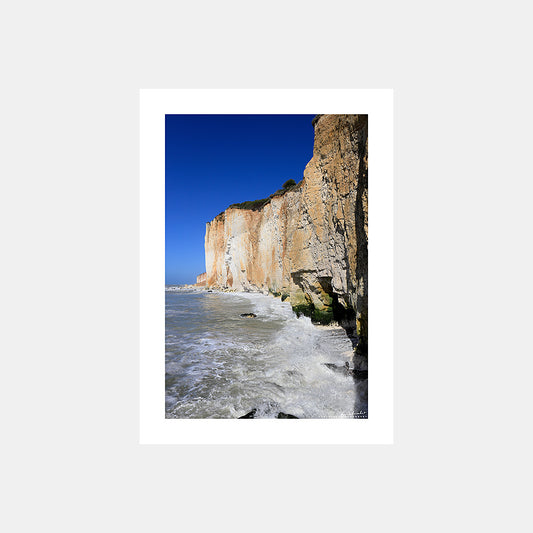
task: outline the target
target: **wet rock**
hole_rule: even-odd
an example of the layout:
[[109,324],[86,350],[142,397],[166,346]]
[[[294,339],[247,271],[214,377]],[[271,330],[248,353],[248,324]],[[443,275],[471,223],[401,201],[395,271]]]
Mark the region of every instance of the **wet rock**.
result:
[[242,419],[251,419],[255,418],[255,414],[257,413],[257,409],[254,408],[248,413],[240,417],[237,418]]
[[355,389],[356,397],[354,407],[354,418],[361,419],[368,419],[368,379],[364,379],[360,381],[356,381]]
[[338,373],[342,373],[347,376],[352,376],[356,381],[360,381],[364,380],[368,378],[368,370],[350,369],[349,367],[349,363],[346,362],[344,366],[337,365],[330,363],[324,363],[325,366],[331,370]]
[[335,372],[340,373],[341,373],[346,376],[352,375],[352,371],[349,368],[349,364],[347,363],[346,362],[344,366],[338,365],[331,363],[324,363],[325,366],[329,369]]
[[[249,419],[258,418],[256,415],[258,414],[258,410],[255,408],[251,410],[251,411],[240,417],[237,418],[242,419]],[[296,416],[282,412],[281,411],[277,413],[276,418],[279,419],[299,419]]]
[[248,318],[253,318],[257,317],[257,315],[253,313],[244,313],[239,316],[243,317]]
[[359,381],[363,380],[368,379],[368,370],[355,370],[355,369],[351,371],[351,373],[355,380]]
[[335,371],[342,370],[342,367],[340,367],[332,363],[324,363],[325,366],[331,370]]

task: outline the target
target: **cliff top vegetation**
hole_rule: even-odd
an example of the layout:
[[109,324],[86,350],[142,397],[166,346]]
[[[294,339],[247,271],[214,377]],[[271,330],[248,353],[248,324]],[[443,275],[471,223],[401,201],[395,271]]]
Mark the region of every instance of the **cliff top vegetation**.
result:
[[[239,209],[251,210],[256,211],[261,209],[270,202],[273,198],[282,196],[289,191],[293,191],[297,189],[301,186],[303,179],[296,183],[293,179],[289,179],[283,184],[282,189],[279,189],[267,198],[254,200],[252,201],[247,201],[240,203],[231,204],[228,208]],[[223,212],[218,215],[217,216],[223,215]]]
[[283,188],[284,190],[295,185],[296,185],[296,183],[293,179],[289,179],[283,184]]

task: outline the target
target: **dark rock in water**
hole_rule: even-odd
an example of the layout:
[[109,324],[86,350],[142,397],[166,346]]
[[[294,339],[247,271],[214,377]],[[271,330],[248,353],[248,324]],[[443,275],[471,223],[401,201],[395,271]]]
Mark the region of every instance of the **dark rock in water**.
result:
[[368,370],[364,370],[352,369],[349,368],[349,363],[345,362],[345,366],[340,366],[330,363],[324,363],[325,366],[331,370],[340,373],[342,373],[347,376],[351,376],[357,381],[364,380],[368,378]]
[[297,419],[299,418],[295,416],[290,414],[282,413],[284,412],[279,412],[276,418],[281,419]]
[[349,368],[348,362],[343,366],[336,365],[332,363],[324,363],[325,366],[331,370],[338,373],[341,373],[347,376],[351,375],[352,371]]
[[351,371],[351,373],[356,380],[363,380],[368,379],[368,370],[355,370],[355,369]]
[[362,370],[368,370],[368,357],[359,355],[354,352],[354,354],[352,360],[353,366],[355,369]]
[[338,367],[338,366],[332,363],[324,363],[325,366],[331,370],[335,371],[342,370],[342,367]]
[[354,406],[354,418],[361,419],[368,419],[368,379],[362,379],[364,380],[357,381],[355,386],[356,398]]
[[241,419],[251,419],[255,418],[255,414],[257,413],[257,409],[254,408],[253,410],[248,413],[240,417],[237,418]]
[[[251,410],[251,411],[244,415],[240,417],[237,418],[241,419],[251,419],[256,418],[256,415],[259,411],[255,408]],[[299,418],[293,415],[281,412],[278,412],[277,416],[275,417],[278,419],[297,419]]]
[[239,316],[243,317],[248,318],[253,318],[257,317],[257,315],[253,313],[244,313]]
[[207,292],[214,292],[212,290],[208,290]]

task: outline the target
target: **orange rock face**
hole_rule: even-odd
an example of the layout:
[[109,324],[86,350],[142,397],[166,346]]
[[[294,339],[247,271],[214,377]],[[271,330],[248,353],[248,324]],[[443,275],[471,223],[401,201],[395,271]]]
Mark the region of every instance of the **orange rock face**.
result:
[[207,286],[222,289],[268,291],[288,297],[294,309],[305,308],[312,309],[316,316],[330,316],[352,322],[360,337],[366,337],[368,289],[368,164],[367,151],[368,115],[318,115],[314,122],[315,132],[313,156],[305,168],[303,181],[280,196],[275,197],[260,210],[230,208],[207,224],[205,240]]

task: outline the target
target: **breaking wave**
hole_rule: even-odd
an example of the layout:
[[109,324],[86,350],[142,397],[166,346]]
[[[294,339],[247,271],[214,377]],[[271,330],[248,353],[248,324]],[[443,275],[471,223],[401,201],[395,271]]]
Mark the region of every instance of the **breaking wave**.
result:
[[[208,292],[204,290],[170,290],[167,286],[166,299],[166,418],[237,418],[255,409],[255,417],[272,418],[281,412],[301,418],[352,418],[355,398],[354,380],[340,372],[333,372],[325,363],[342,366],[352,358],[352,345],[342,328],[322,328],[313,325],[308,317],[297,318],[287,302],[257,293],[236,293]],[[244,313],[254,313],[256,318],[242,318]]]

